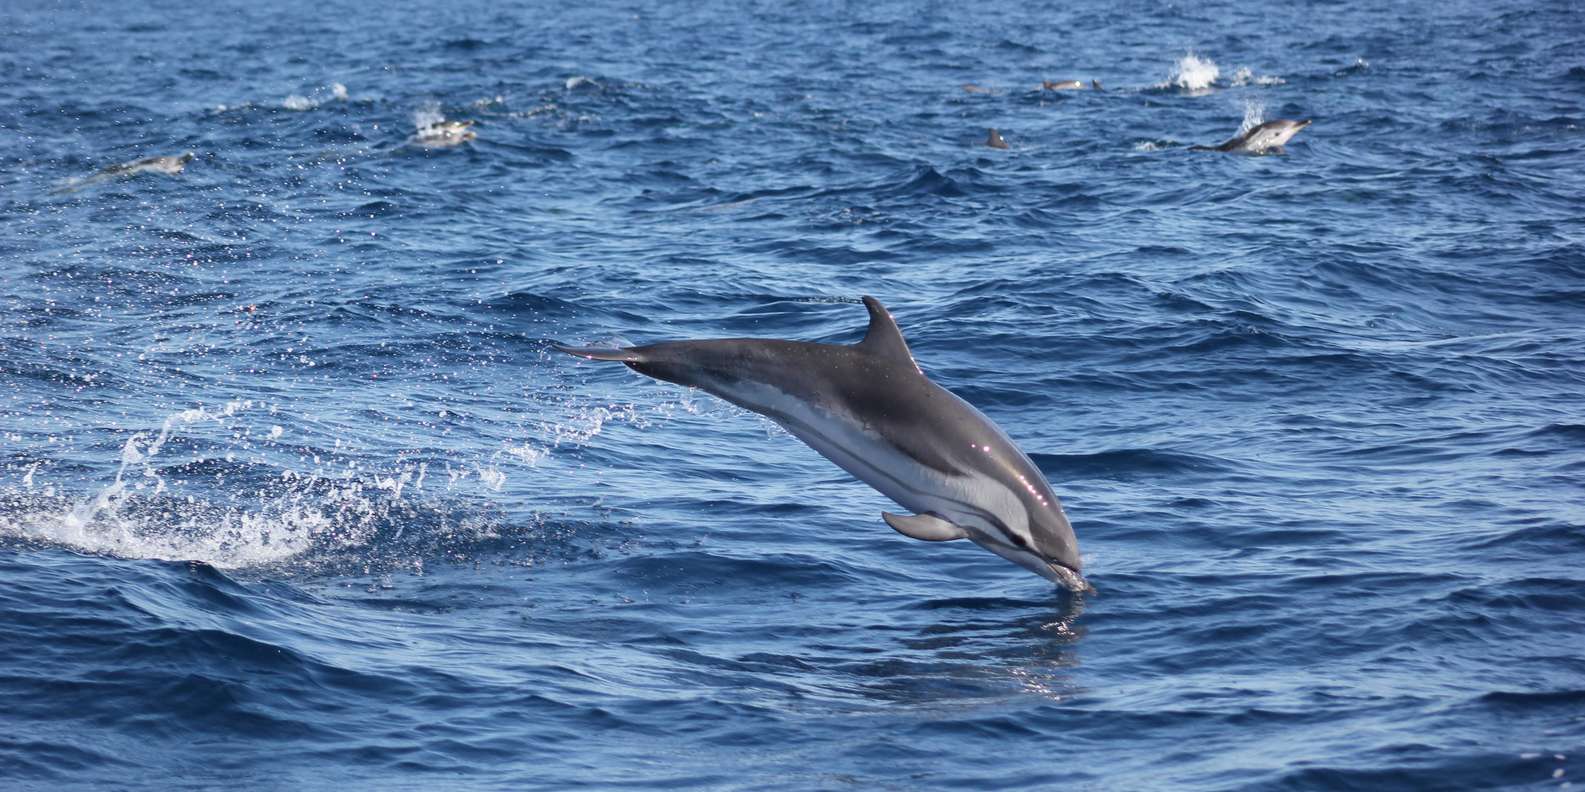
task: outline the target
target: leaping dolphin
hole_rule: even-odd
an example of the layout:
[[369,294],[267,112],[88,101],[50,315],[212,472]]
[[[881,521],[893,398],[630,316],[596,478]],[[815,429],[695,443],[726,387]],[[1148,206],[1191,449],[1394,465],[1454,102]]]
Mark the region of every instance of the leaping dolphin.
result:
[[784,340],[736,339],[672,342],[621,348],[581,348],[552,344],[559,351],[590,359],[616,361],[656,379],[702,389],[743,408],[767,416],[817,452],[915,514],[907,516],[883,512],[883,520],[903,535],[925,541],[968,540],[1072,591],[1092,590],[1082,577],[1077,540],[1058,499],[1037,467],[998,427],[972,405],[930,381],[917,366],[893,317],[875,298],[862,298],[870,316],[866,336],[855,345],[838,345]]
[[1311,124],[1311,120],[1290,120],[1280,119],[1262,123],[1214,147],[1198,146],[1191,146],[1190,150],[1206,151],[1237,152],[1260,154],[1270,151],[1281,151],[1283,146],[1300,131]]

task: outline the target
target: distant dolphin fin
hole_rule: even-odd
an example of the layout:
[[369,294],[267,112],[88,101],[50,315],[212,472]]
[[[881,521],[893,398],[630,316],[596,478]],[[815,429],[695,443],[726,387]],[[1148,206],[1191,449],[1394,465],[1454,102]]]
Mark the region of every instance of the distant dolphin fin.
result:
[[878,300],[869,296],[863,296],[863,302],[869,312],[870,320],[865,337],[858,344],[858,348],[882,357],[898,357],[906,359],[912,364],[913,359],[901,332],[892,316]]
[[613,348],[573,347],[554,342],[550,345],[556,350],[576,356],[590,359],[626,362],[642,362],[636,349],[628,348]]
[[925,514],[906,516],[883,512],[883,519],[898,532],[908,537],[924,541],[949,541],[966,538],[967,534],[964,529],[939,517],[929,514]]

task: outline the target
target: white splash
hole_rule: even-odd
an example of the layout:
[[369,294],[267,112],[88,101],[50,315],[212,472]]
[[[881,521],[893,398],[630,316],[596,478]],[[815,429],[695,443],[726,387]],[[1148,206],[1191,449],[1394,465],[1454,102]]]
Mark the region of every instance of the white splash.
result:
[[1231,86],[1240,87],[1249,85],[1268,86],[1282,85],[1286,82],[1283,78],[1272,75],[1257,75],[1248,67],[1240,67],[1234,74],[1230,82]]
[[1236,136],[1241,136],[1263,123],[1265,107],[1264,103],[1256,100],[1246,99],[1244,103],[1244,116]]
[[382,477],[376,473],[374,483],[377,488],[391,492],[393,501],[400,501],[404,489],[409,482],[413,480],[415,469],[411,466],[403,466],[396,474]]
[[525,111],[513,111],[508,113],[509,117],[516,118],[533,118],[542,115],[559,112],[561,110],[554,102],[542,104]]
[[452,147],[474,140],[478,135],[472,128],[474,121],[447,121],[438,102],[429,101],[414,111],[415,131],[409,142],[428,148]]
[[578,75],[569,78],[565,81],[564,86],[565,90],[570,91],[586,86],[596,86],[597,84],[592,78],[582,75]]
[[[612,404],[607,406],[579,408],[576,413],[555,421],[541,421],[534,427],[536,437],[516,443],[506,443],[497,455],[504,454],[532,467],[536,467],[562,447],[581,447],[601,432],[608,423],[619,422],[643,427],[649,424],[634,404]],[[651,408],[657,412],[672,409],[668,403]]]
[[561,422],[539,424],[549,448],[558,448],[564,445],[581,446],[600,433],[608,422],[622,422],[642,427],[646,425],[633,404],[610,404],[610,405],[585,409]]
[[508,445],[503,449],[506,454],[532,467],[536,466],[544,459],[549,456],[550,449],[536,447],[530,443],[525,443],[518,445]]
[[437,101],[428,101],[413,112],[413,121],[416,129],[421,130],[441,124],[446,120]]
[[[119,464],[112,481],[82,499],[57,494],[53,484],[36,492],[33,477],[39,462],[27,469],[21,488],[0,492],[9,505],[0,512],[0,536],[61,545],[84,552],[125,558],[202,561],[224,569],[284,562],[310,550],[360,549],[371,544],[381,529],[404,522],[415,510],[404,498],[408,488],[421,489],[428,465],[398,462],[391,470],[351,470],[339,478],[284,470],[275,481],[253,482],[223,495],[220,501],[168,491],[165,476],[154,464],[165,446],[187,428],[206,424],[242,443],[249,434],[232,420],[261,403],[238,399],[217,407],[199,407],[173,412],[164,419],[158,432],[136,431],[126,438],[118,453]],[[481,478],[498,491],[506,474],[481,472]],[[285,431],[278,424],[269,430],[272,441]]]
[[505,473],[492,465],[487,466],[475,465],[475,471],[480,481],[491,490],[499,492],[502,488],[507,478]]
[[[308,96],[293,93],[283,100],[282,105],[285,109],[298,112],[313,110],[328,101],[348,101],[349,95],[346,86],[338,82],[334,82],[327,86],[314,89]],[[219,110],[224,110],[225,106],[220,106]]]
[[1220,70],[1216,63],[1208,58],[1202,58],[1190,51],[1177,61],[1172,72],[1166,81],[1157,85],[1158,88],[1177,88],[1193,93],[1207,92],[1220,75]]

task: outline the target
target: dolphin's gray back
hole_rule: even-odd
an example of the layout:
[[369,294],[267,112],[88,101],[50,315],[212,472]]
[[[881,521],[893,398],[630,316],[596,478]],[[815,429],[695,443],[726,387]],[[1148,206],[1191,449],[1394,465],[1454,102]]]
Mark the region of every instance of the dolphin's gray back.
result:
[[[703,389],[747,409],[760,412],[757,404],[746,403],[735,396],[732,386],[744,381],[765,383],[794,398],[831,413],[863,416],[869,430],[929,467],[946,474],[961,474],[961,467],[950,452],[950,442],[938,436],[905,431],[932,409],[951,409],[956,398],[924,378],[913,365],[875,355],[853,346],[761,339],[722,339],[662,343],[630,349],[640,360],[624,362],[638,372],[662,380]],[[940,424],[949,433],[960,421],[947,421]]]

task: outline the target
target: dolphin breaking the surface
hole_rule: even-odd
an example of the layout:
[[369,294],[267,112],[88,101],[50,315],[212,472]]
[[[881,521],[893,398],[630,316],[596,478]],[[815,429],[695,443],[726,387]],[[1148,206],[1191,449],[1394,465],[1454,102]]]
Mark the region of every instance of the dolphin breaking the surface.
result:
[[1091,80],[1087,86],[1082,80],[1070,79],[1062,80],[1042,80],[1041,90],[1055,91],[1092,89],[1098,91],[1102,90],[1102,86],[1098,80]]
[[179,155],[153,156],[105,167],[89,176],[71,180],[52,190],[52,194],[71,193],[108,180],[130,177],[147,172],[161,173],[174,176],[182,173],[186,165],[196,157],[190,150]]
[[1258,154],[1281,151],[1283,146],[1300,131],[1311,124],[1311,120],[1293,120],[1279,119],[1262,123],[1214,147],[1200,146],[1191,146],[1189,150],[1204,151],[1235,152]]
[[409,141],[426,148],[434,148],[455,146],[477,139],[477,134],[472,128],[476,122],[471,120],[463,121],[452,121],[438,120],[420,126]]
[[855,345],[841,345],[769,339],[731,339],[671,342],[623,348],[582,348],[553,344],[560,351],[590,359],[616,361],[656,379],[702,389],[743,408],[767,416],[822,455],[915,514],[882,513],[883,519],[902,535],[925,541],[967,540],[1072,591],[1092,590],[1082,577],[1077,540],[1058,499],[1037,467],[998,427],[972,405],[929,380],[917,366],[893,317],[875,298],[863,297],[870,319],[866,336]]

